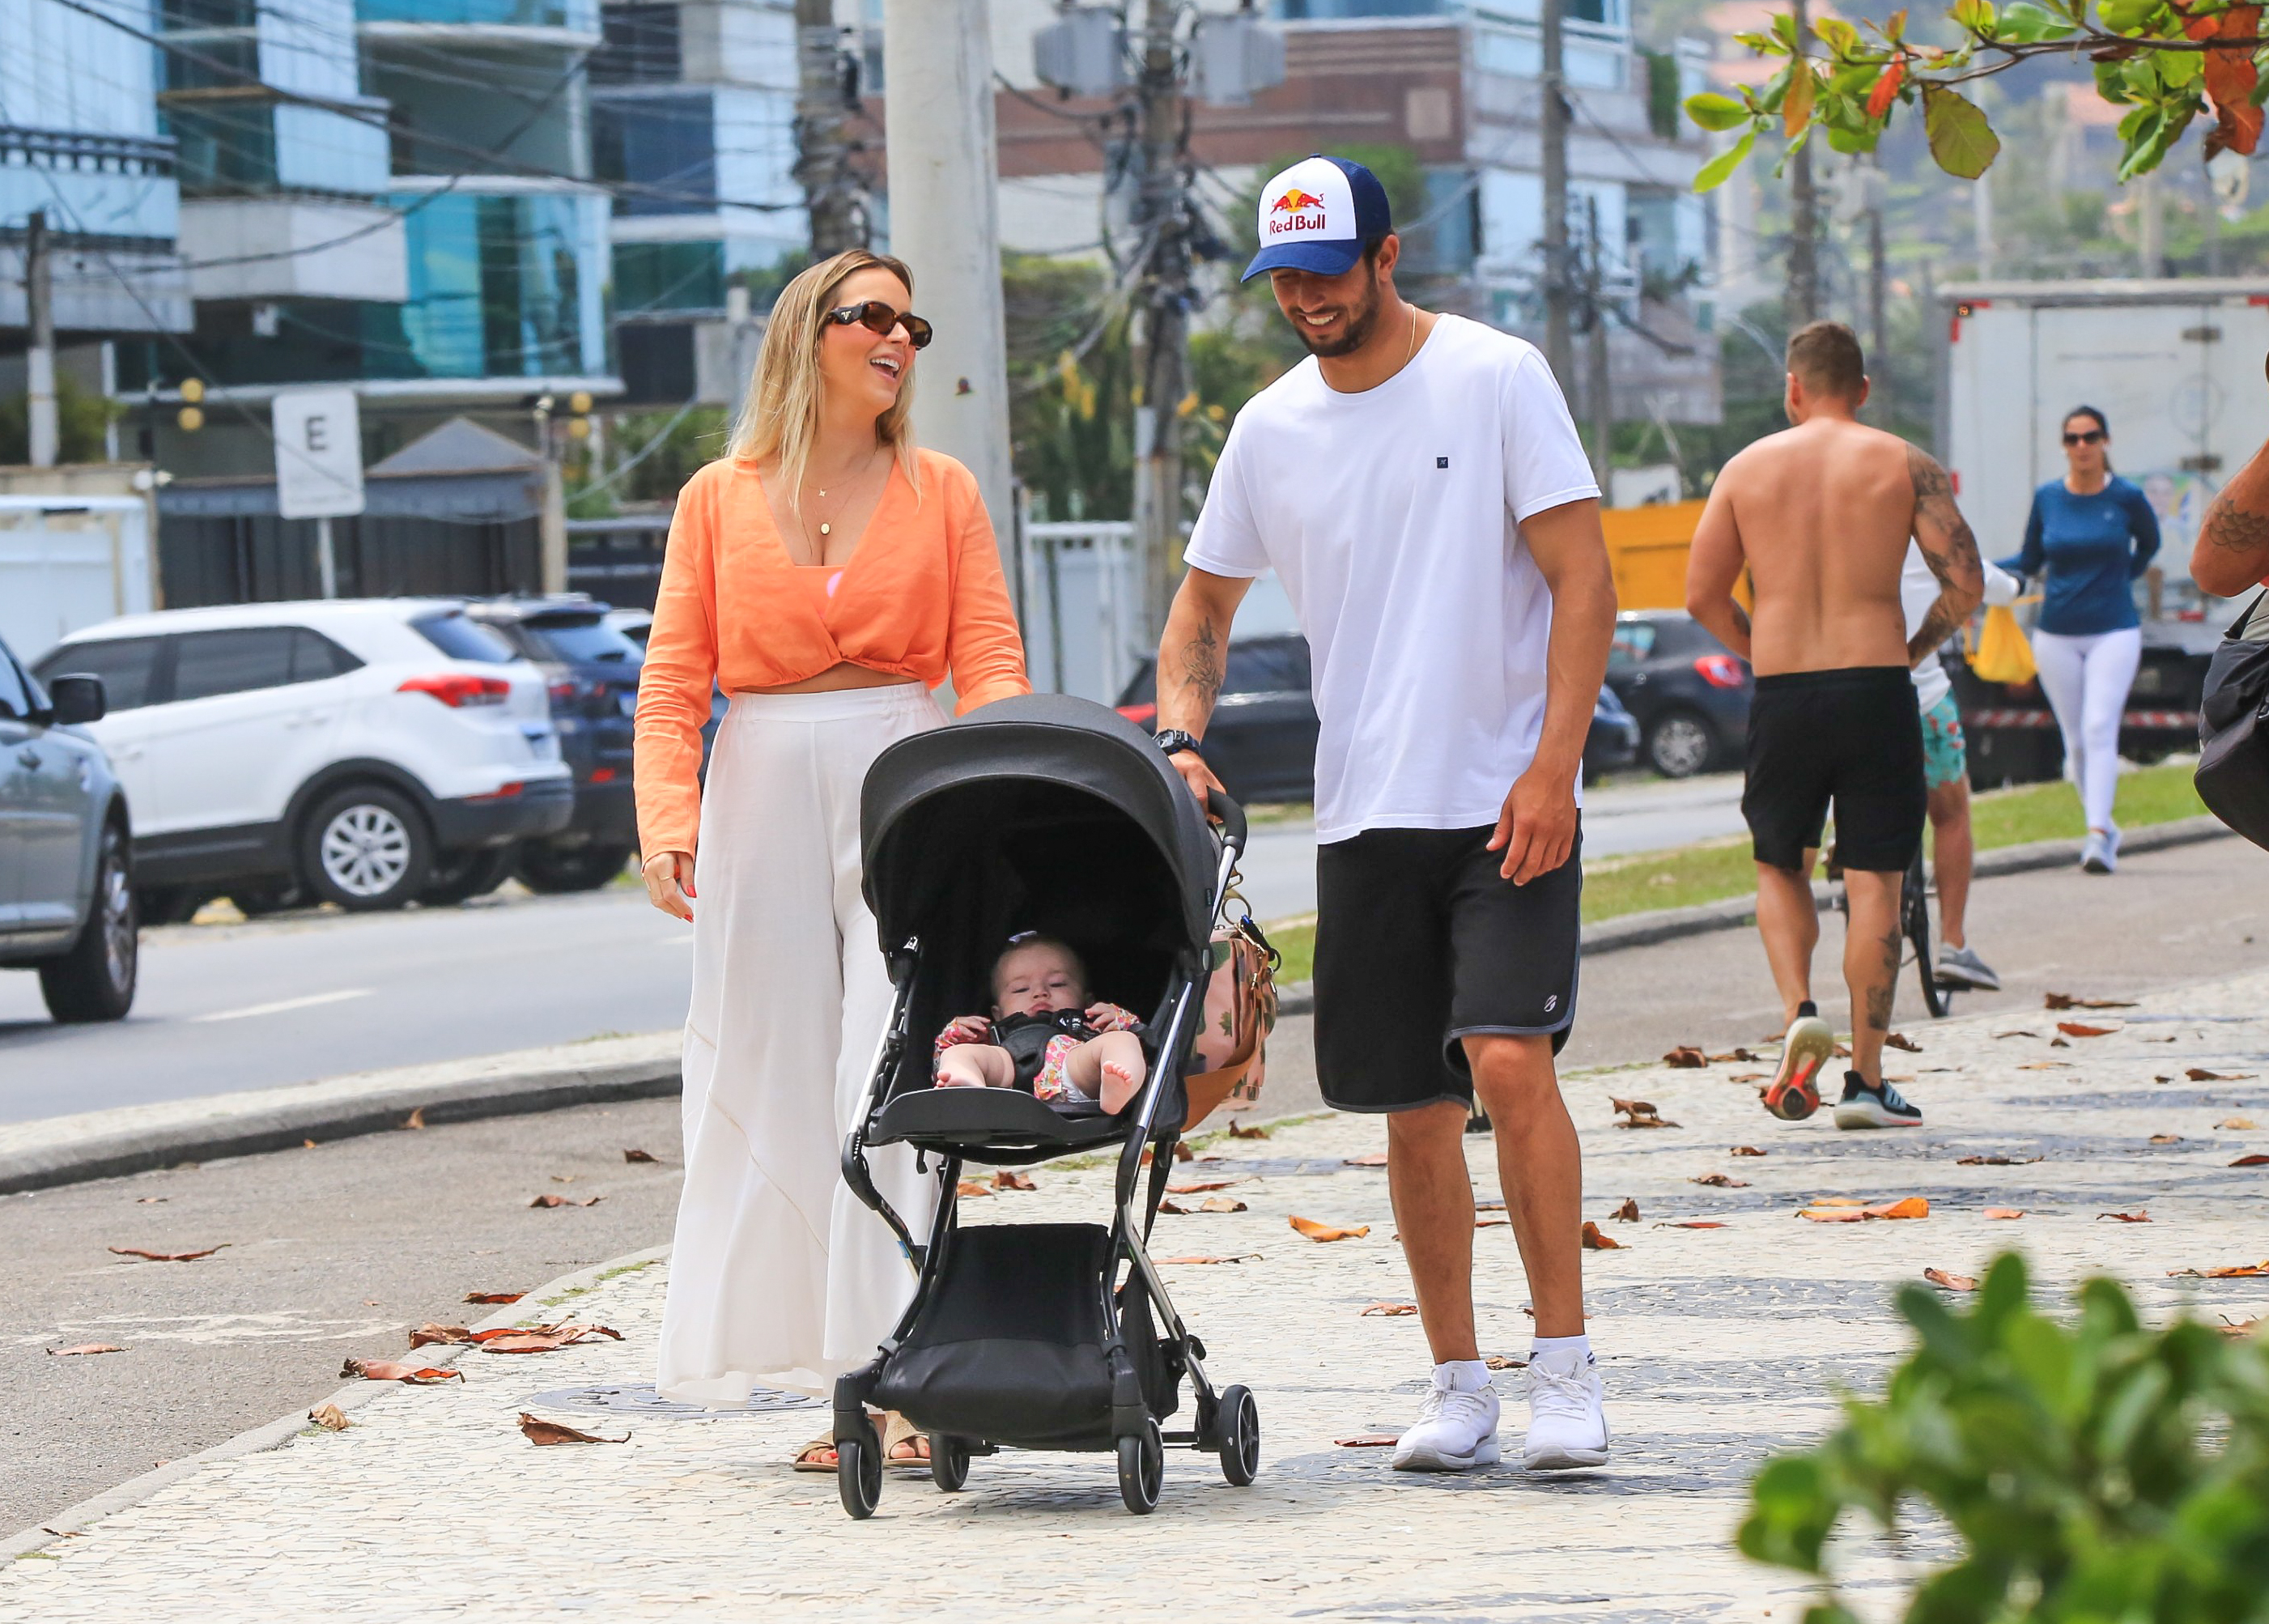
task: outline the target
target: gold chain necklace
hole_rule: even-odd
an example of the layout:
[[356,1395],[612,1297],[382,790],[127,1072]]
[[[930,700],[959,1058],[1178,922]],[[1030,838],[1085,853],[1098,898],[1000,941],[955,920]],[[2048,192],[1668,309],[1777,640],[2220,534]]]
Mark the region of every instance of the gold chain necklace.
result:
[[[803,541],[815,556],[811,562],[823,566],[826,564],[827,538],[831,535],[833,522],[849,507],[862,488],[867,476],[872,472],[872,461],[852,476],[854,481],[836,505],[832,517],[821,521],[818,526],[818,540],[815,542],[811,535],[809,520],[802,505],[798,506],[797,517]],[[814,486],[814,495],[824,500],[828,495],[827,489]]]

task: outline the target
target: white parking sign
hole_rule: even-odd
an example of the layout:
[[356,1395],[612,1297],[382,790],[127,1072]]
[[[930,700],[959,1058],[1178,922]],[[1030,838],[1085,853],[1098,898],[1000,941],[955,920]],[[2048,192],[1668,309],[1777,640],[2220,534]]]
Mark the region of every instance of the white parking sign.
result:
[[363,513],[365,503],[357,395],[348,388],[283,390],[273,398],[273,419],[279,515],[287,520],[352,516]]

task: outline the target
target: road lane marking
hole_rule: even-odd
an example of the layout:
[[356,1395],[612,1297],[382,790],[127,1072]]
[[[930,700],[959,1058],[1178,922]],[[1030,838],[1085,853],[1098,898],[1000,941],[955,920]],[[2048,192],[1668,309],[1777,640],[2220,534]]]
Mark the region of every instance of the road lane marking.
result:
[[208,1023],[284,1013],[368,996],[372,989],[352,989],[320,993],[191,1017],[192,1023]]

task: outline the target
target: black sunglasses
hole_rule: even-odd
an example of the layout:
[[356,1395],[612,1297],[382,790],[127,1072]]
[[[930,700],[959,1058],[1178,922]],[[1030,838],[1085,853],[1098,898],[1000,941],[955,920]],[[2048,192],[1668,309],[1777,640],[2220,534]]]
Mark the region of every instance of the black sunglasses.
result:
[[831,323],[847,326],[855,323],[887,338],[896,327],[904,326],[912,346],[918,351],[928,346],[933,336],[933,326],[925,319],[908,312],[901,313],[883,300],[873,299],[830,310],[824,320]]
[[2107,439],[2103,430],[2092,430],[2077,433],[2066,432],[2062,437],[2063,444],[2066,447],[2083,445],[2095,445]]

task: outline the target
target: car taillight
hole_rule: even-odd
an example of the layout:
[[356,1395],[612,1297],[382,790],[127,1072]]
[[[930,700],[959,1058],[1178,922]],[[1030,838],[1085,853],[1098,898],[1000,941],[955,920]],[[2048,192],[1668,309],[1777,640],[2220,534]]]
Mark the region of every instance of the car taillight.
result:
[[617,778],[617,770],[610,767],[596,768],[591,772],[588,781],[594,785],[610,783]]
[[1157,707],[1155,704],[1138,704],[1117,706],[1120,714],[1138,724],[1147,724],[1154,720],[1157,715]]
[[396,691],[423,693],[453,708],[506,704],[511,691],[511,683],[505,679],[460,673],[450,673],[410,678],[400,684]]
[[573,700],[580,692],[580,684],[570,679],[552,683],[547,689],[548,697],[554,703],[565,703]]
[[1741,661],[1728,653],[1713,653],[1699,657],[1694,661],[1694,668],[1704,680],[1713,687],[1729,689],[1742,686],[1744,675]]

